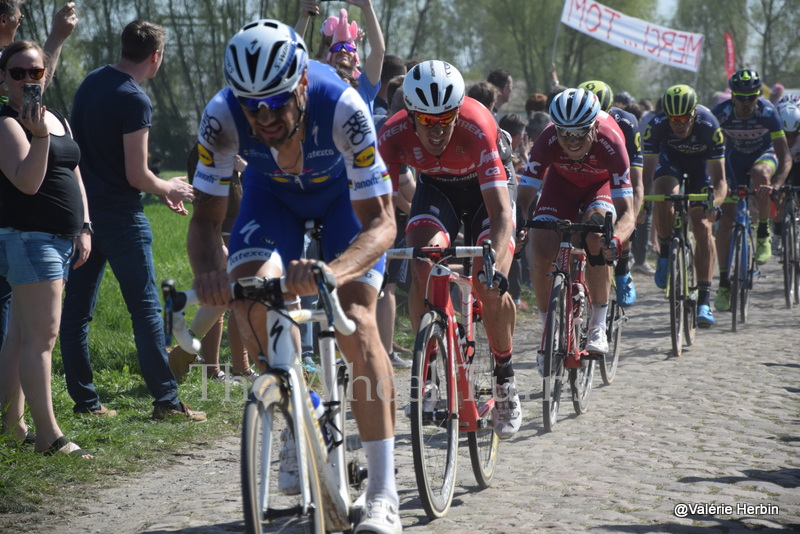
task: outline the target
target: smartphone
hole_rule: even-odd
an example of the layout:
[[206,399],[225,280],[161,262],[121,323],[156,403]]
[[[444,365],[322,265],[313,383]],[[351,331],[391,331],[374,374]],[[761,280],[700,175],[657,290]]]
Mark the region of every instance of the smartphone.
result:
[[23,84],[23,111],[30,109],[34,104],[41,104],[41,93],[42,88],[41,84],[29,84]]

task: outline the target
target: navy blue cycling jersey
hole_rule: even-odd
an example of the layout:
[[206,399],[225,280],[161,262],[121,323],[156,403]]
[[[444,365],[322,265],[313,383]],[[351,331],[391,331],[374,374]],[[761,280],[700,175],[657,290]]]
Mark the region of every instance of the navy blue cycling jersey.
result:
[[762,97],[758,99],[754,114],[748,120],[737,116],[733,101],[729,100],[723,102],[714,107],[712,111],[724,132],[728,145],[726,151],[735,151],[746,154],[761,154],[772,148],[773,139],[784,136],[782,125],[779,114],[767,99]]
[[616,107],[611,107],[608,112],[616,121],[623,133],[625,140],[626,148],[630,162],[630,167],[643,167],[643,160],[641,140],[641,136],[637,119],[633,114]]
[[705,106],[698,105],[695,112],[694,123],[690,135],[684,139],[679,139],[672,130],[666,113],[662,112],[655,116],[648,125],[643,138],[644,144],[643,155],[656,155],[664,153],[673,161],[678,162],[683,160],[690,161],[723,159],[725,150],[724,137],[719,124],[713,114]]

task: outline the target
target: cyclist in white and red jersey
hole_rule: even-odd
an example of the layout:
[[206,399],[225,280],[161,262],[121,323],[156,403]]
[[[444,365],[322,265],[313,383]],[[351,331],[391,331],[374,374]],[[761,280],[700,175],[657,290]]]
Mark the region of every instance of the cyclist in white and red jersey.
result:
[[[472,98],[466,97],[463,78],[456,68],[444,61],[425,61],[414,67],[405,77],[403,88],[406,109],[397,113],[386,122],[379,133],[379,148],[393,180],[397,179],[402,164],[418,169],[418,181],[406,230],[406,242],[409,247],[451,246],[463,221],[466,245],[479,244],[490,237],[496,253],[496,274],[491,291],[484,282],[475,285],[476,292],[483,305],[485,328],[496,364],[494,429],[501,439],[507,439],[518,431],[522,416],[511,360],[516,308],[508,290],[507,273],[513,258],[514,244],[512,237],[514,228],[513,193],[508,189],[514,181],[513,169],[504,167],[504,158],[510,166],[512,151],[500,134],[491,112]],[[430,267],[422,262],[414,262],[409,304],[411,318],[416,328],[423,310],[425,295],[425,282]],[[483,269],[483,259],[476,259],[474,273]]]
[[[518,201],[520,210],[525,213],[540,188],[541,196],[533,216],[533,220],[552,220],[565,219],[576,221],[581,211],[586,222],[596,214],[603,216],[610,211],[615,217],[614,238],[606,244],[599,234],[588,234],[585,239],[589,261],[586,276],[592,303],[592,311],[586,350],[593,353],[605,354],[608,349],[606,334],[606,320],[612,272],[605,260],[618,258],[622,250],[621,244],[630,238],[634,228],[633,191],[629,175],[630,167],[624,136],[615,119],[601,110],[597,96],[590,91],[581,88],[566,90],[555,97],[549,106],[552,123],[546,127],[532,148],[529,161],[520,179]],[[547,299],[542,296],[549,294],[549,276],[559,247],[560,234],[549,230],[534,229],[530,237],[534,259],[531,271],[531,277],[538,303],[540,317],[545,320]],[[537,357],[540,373],[544,365],[541,352]]]

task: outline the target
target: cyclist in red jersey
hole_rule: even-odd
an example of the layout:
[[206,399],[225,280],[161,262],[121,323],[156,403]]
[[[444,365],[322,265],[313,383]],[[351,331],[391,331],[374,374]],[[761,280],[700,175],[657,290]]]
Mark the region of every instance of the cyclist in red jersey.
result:
[[[581,211],[586,222],[594,215],[610,212],[615,216],[614,237],[609,244],[598,234],[588,234],[585,239],[589,264],[585,273],[593,305],[586,351],[604,354],[608,349],[605,326],[611,280],[611,269],[599,255],[609,260],[619,258],[621,244],[628,240],[634,228],[633,191],[629,175],[630,165],[623,134],[614,118],[602,111],[596,95],[585,89],[568,89],[555,97],[550,107],[551,124],[546,127],[532,148],[529,161],[520,178],[518,204],[524,214],[540,189],[542,193],[532,218],[540,220],[566,219],[576,221]],[[560,234],[549,230],[534,229],[530,237],[534,258],[531,275],[540,315],[544,323],[549,285],[548,275],[551,271],[559,246]],[[537,359],[541,373],[543,360],[540,353]]]
[[[504,159],[510,166],[511,149],[501,137],[491,112],[472,98],[466,97],[463,78],[456,68],[444,61],[425,61],[414,67],[405,77],[403,88],[406,109],[392,116],[380,130],[379,149],[392,177],[396,181],[402,164],[417,168],[418,181],[406,230],[406,242],[409,247],[450,246],[455,239],[463,221],[466,244],[478,244],[490,238],[496,253],[496,274],[491,291],[484,282],[475,285],[476,292],[483,305],[485,328],[496,364],[494,429],[502,440],[518,432],[522,416],[511,359],[516,310],[508,289],[507,273],[513,257],[514,205],[514,170],[504,165]],[[414,262],[409,304],[413,324],[416,329],[425,303],[425,283],[430,267],[422,262]],[[477,259],[474,266],[475,275],[483,269],[483,259]]]

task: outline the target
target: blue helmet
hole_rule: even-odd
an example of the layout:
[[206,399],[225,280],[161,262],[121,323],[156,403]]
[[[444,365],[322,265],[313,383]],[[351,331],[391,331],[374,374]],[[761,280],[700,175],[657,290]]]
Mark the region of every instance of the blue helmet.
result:
[[732,92],[737,93],[752,93],[761,91],[761,85],[762,85],[759,74],[755,70],[749,69],[740,69],[733,74],[729,80],[729,86]]

